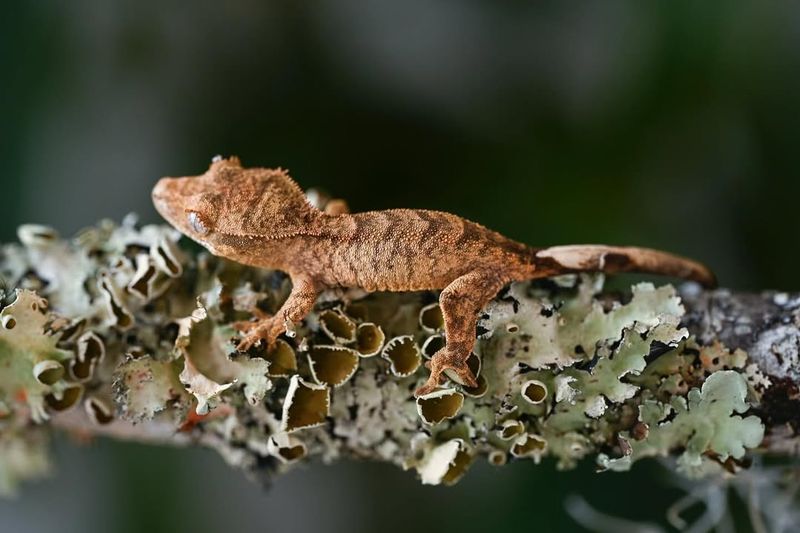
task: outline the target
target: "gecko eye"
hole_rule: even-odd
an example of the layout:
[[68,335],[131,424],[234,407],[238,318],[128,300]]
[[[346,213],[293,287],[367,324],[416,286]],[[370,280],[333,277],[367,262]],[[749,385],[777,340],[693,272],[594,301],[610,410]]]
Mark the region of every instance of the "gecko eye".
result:
[[187,218],[188,224],[191,229],[198,234],[203,235],[207,234],[210,230],[208,226],[205,222],[202,217],[198,212],[194,211],[188,211]]

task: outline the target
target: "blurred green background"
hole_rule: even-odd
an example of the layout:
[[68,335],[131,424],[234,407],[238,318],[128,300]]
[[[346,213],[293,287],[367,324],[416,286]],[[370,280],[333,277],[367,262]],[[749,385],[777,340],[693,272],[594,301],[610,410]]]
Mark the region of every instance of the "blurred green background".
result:
[[[48,223],[67,235],[103,217],[118,219],[134,210],[146,223],[159,220],[149,201],[149,189],[159,176],[201,173],[215,154],[237,154],[248,165],[283,166],[305,187],[318,186],[348,201],[355,210],[395,207],[436,208],[455,212],[534,245],[593,242],[659,247],[701,259],[713,267],[725,287],[800,289],[798,231],[800,104],[800,4],[787,2],[459,2],[322,0],[317,2],[76,2],[6,2],[0,26],[0,193],[3,197],[0,242],[15,240],[15,227],[22,222]],[[627,475],[593,474],[591,463],[569,474],[522,461],[499,469],[479,464],[455,489],[421,487],[411,475],[383,465],[350,463],[302,468],[279,480],[266,492],[226,467],[212,451],[159,449],[131,444],[98,442],[82,447],[63,441],[57,445],[58,477],[25,487],[18,501],[0,503],[0,532],[183,531],[582,531],[563,509],[568,496],[576,493],[601,510],[635,519],[663,522],[664,509],[681,494],[657,464],[641,464]]]

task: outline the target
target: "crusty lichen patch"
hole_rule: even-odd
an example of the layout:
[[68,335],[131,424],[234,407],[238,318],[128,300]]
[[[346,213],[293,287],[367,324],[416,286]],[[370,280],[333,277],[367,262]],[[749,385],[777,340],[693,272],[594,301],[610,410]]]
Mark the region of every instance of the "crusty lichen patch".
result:
[[[684,310],[672,286],[636,285],[623,301],[602,293],[602,277],[566,277],[553,284],[512,284],[481,312],[475,353],[468,362],[479,381],[474,389],[451,381],[421,399],[413,395],[429,374],[423,363],[445,344],[441,310],[428,294],[387,294],[360,296],[331,292],[324,294],[316,310],[272,346],[255,346],[245,353],[236,352],[235,322],[251,319],[253,309],[274,314],[290,288],[284,275],[244,267],[202,253],[194,258],[180,250],[175,232],[155,225],[139,228],[129,219],[121,227],[105,222],[66,243],[46,227],[30,226],[19,232],[24,245],[5,246],[0,253],[0,272],[18,291],[0,312],[0,448],[25,454],[20,430],[61,410],[71,410],[91,427],[134,423],[132,431],[168,427],[167,435],[187,436],[218,449],[226,460],[244,468],[280,472],[312,457],[328,461],[346,457],[385,461],[416,472],[425,484],[454,484],[479,457],[499,466],[514,460],[538,461],[550,456],[564,469],[592,456],[606,469],[623,470],[640,458],[678,453],[680,468],[694,474],[729,459],[738,460],[763,439],[763,424],[748,410],[757,403],[765,380],[740,351],[731,352],[721,345],[699,346],[680,325]],[[14,469],[0,458],[0,485],[11,488],[14,478],[39,475],[45,468],[40,446],[31,447],[26,467]]]

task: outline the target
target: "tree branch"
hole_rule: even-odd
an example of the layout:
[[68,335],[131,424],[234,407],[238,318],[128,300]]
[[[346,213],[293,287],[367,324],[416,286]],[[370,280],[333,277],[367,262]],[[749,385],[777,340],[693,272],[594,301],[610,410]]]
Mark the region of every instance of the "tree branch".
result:
[[624,470],[641,457],[673,457],[681,471],[692,476],[740,469],[749,453],[797,454],[800,297],[781,293],[739,294],[723,290],[707,292],[686,284],[679,295],[671,286],[635,285],[629,295],[602,292],[602,277],[571,277],[507,287],[480,315],[474,369],[479,372],[479,387],[471,389],[452,382],[433,394],[415,400],[412,392],[428,377],[423,362],[445,341],[435,293],[364,294],[325,292],[312,314],[269,350],[260,346],[238,354],[233,324],[278,308],[291,288],[285,275],[248,268],[178,246],[178,234],[160,225],[137,228],[131,219],[118,226],[106,221],[66,242],[42,226],[22,226],[19,245],[5,245],[0,252],[0,273],[9,287],[0,307],[0,489],[11,490],[18,479],[40,475],[46,468],[46,436],[51,429],[153,443],[213,446],[230,463],[266,479],[309,457],[380,460],[416,471],[423,483],[454,483],[479,456],[499,466],[511,460],[555,459],[560,467],[568,469],[584,458],[593,458],[601,469]]

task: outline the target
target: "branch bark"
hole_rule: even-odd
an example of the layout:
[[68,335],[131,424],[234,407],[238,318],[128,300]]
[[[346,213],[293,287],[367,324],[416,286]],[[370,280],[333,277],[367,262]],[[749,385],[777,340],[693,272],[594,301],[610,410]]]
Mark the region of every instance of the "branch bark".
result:
[[687,312],[685,322],[690,332],[696,336],[701,343],[708,344],[718,341],[733,349],[741,349],[747,352],[749,360],[768,378],[771,384],[764,389],[760,402],[755,410],[766,425],[766,436],[762,446],[770,452],[795,456],[800,452],[798,433],[800,426],[800,324],[800,294],[772,291],[757,293],[745,293],[722,289],[704,292],[688,286],[681,293]]

